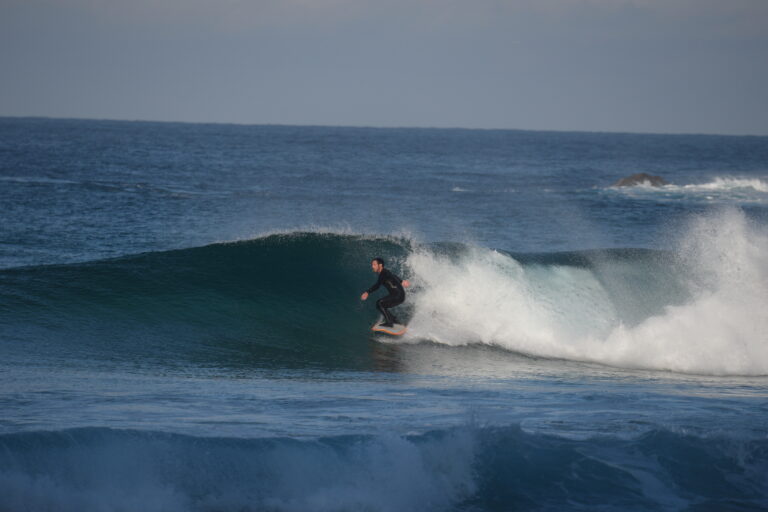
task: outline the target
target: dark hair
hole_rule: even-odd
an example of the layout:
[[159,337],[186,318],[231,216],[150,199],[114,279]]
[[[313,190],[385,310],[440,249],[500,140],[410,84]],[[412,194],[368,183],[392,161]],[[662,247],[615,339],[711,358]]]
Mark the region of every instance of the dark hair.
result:
[[373,261],[374,261],[380,264],[380,265],[384,265],[385,263],[384,261],[381,257],[377,257],[372,260]]

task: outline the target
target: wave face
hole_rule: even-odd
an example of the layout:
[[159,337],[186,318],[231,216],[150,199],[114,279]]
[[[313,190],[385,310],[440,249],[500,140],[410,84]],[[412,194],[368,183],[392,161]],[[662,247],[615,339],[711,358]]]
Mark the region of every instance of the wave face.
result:
[[404,239],[316,233],[295,233],[268,236],[254,240],[81,264],[10,269],[0,273],[0,328],[6,341],[0,348],[7,355],[73,358],[175,365],[188,360],[205,365],[253,365],[275,367],[369,368],[368,328],[377,316],[372,303],[360,303],[359,294],[375,280],[368,263],[373,255],[383,255],[395,271],[410,278],[415,285],[399,314],[411,321],[405,344],[426,340],[447,345],[489,344],[528,356],[595,362],[614,366],[719,375],[768,375],[768,314],[768,236],[735,210],[693,221],[672,252],[624,249],[573,253],[513,254],[464,244],[420,244]]
[[40,510],[108,512],[122,510],[173,511],[332,511],[365,510],[373,511],[593,510],[598,503],[601,510],[678,510],[690,506],[697,510],[758,510],[767,505],[768,440],[705,437],[659,429],[632,439],[602,438],[574,439],[524,432],[518,426],[446,429],[417,436],[388,435],[331,437],[314,440],[201,438],[155,432],[124,431],[96,428],[0,435],[0,509],[5,511]]
[[37,351],[42,359],[57,354],[107,360],[153,360],[165,365],[181,359],[216,365],[257,360],[281,365],[308,364],[354,366],[356,358],[366,359],[360,349],[360,333],[367,333],[376,316],[371,308],[363,315],[358,295],[375,280],[369,262],[372,254],[387,254],[391,260],[406,251],[407,242],[381,238],[305,233],[291,233],[238,242],[79,264],[11,269],[0,272],[0,288],[3,306],[0,312],[0,328],[7,339],[18,339],[18,344],[5,344],[6,350]]

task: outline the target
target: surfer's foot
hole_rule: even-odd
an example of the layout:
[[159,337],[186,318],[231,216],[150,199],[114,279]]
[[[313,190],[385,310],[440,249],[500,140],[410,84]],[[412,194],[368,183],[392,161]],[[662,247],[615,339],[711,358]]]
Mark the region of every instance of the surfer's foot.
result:
[[394,324],[390,322],[385,322],[380,324],[380,327],[393,327]]

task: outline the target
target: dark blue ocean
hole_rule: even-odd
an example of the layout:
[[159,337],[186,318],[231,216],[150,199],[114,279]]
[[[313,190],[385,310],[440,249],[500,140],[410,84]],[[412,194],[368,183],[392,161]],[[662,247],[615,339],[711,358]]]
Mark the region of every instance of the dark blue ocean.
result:
[[[480,130],[254,126],[0,118],[0,511],[144,512],[345,511],[768,511],[768,138]],[[412,285],[406,303],[394,311],[410,325],[403,338],[385,338],[368,330],[378,317],[373,302],[359,297],[375,280],[369,261],[377,255]],[[614,187],[616,180],[640,172],[663,176],[669,185]]]

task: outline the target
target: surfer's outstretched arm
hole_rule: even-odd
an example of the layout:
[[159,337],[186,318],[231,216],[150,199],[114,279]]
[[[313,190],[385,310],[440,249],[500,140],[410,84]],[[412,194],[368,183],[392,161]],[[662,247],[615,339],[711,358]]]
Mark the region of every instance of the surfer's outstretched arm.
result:
[[373,285],[361,295],[361,300],[365,300],[368,298],[369,294],[375,291],[381,286],[383,279],[382,275],[380,273],[375,284]]
[[381,286],[383,281],[383,276],[381,272],[378,277],[376,282],[366,291],[366,294],[369,294],[377,290]]
[[410,282],[407,280],[402,280],[401,283],[404,288],[406,288],[410,287]]

